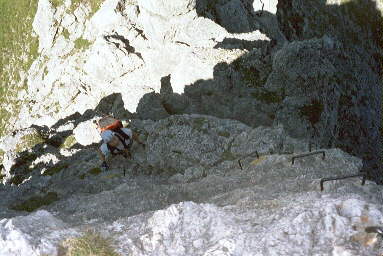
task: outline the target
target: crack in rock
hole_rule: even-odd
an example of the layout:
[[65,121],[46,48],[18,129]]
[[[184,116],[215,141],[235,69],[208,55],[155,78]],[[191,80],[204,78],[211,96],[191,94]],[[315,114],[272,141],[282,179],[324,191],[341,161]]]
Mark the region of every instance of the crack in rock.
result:
[[142,57],[141,53],[137,52],[133,46],[131,46],[129,40],[122,36],[116,33],[117,34],[109,35],[105,35],[104,38],[107,42],[112,44],[116,46],[117,48],[121,50],[125,53],[125,52],[129,53],[134,54],[142,60],[144,61],[144,59]]

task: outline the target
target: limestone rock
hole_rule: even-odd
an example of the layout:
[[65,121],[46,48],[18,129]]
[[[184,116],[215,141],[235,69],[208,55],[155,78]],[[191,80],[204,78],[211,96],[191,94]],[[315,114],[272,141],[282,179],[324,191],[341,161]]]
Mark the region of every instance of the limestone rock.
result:
[[[59,253],[58,248],[59,243],[67,236],[73,236],[77,234],[77,232],[69,228],[67,224],[56,218],[51,213],[41,210],[43,211],[38,211],[28,216],[22,216],[11,219],[4,219],[0,220],[0,251],[1,255],[29,255],[38,256],[43,254],[56,255]],[[38,237],[40,239],[34,239]]]
[[43,0],[39,2],[37,12],[34,19],[33,26],[34,30],[41,40],[39,40],[39,53],[46,49],[48,49],[52,46],[54,38],[55,29],[53,25],[54,19],[54,10],[49,0]]
[[[24,101],[14,127],[21,129],[1,140],[0,147],[4,152],[0,190],[0,255],[60,255],[58,246],[61,241],[77,235],[89,226],[113,240],[113,246],[122,255],[319,255],[383,255],[381,238],[375,233],[366,233],[366,227],[383,226],[382,187],[369,180],[362,187],[361,172],[369,168],[369,176],[379,183],[381,175],[377,162],[380,151],[379,133],[381,114],[380,84],[379,75],[381,10],[379,1],[366,1],[363,6],[354,1],[307,1],[297,0],[273,1],[221,0],[217,1],[173,0],[105,0],[96,10],[86,2],[73,6],[69,0],[56,6],[45,0],[40,0],[33,27],[40,41],[38,57],[28,72],[27,86],[17,98]],[[106,172],[100,168],[101,161],[90,145],[101,140],[91,120],[104,114],[112,114],[121,119],[132,119],[130,126],[147,146],[133,144],[131,160],[119,156],[107,160],[111,168]],[[23,146],[17,146],[26,135],[40,135],[41,141]],[[325,181],[324,191],[320,191],[321,178],[360,175],[353,178]],[[311,150],[319,154],[296,157]]]
[[80,123],[73,131],[73,133],[77,142],[85,146],[100,142],[101,138],[99,132],[97,131],[96,126],[93,121],[93,119]]
[[181,0],[179,1],[175,0],[165,1],[151,0],[147,1],[143,0],[143,1],[139,0],[138,3],[141,8],[145,8],[146,9],[152,13],[168,18],[172,17],[173,16],[180,16],[195,9],[196,0]]

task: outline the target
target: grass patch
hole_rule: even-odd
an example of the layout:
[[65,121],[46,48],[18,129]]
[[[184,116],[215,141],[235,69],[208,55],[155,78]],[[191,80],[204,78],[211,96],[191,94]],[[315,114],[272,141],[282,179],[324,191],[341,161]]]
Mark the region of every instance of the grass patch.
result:
[[204,118],[196,118],[194,119],[193,120],[192,125],[192,129],[195,130],[200,131],[206,133],[207,133],[206,129],[201,129],[204,127],[205,123],[208,123],[208,120]]
[[229,161],[235,160],[236,158],[232,152],[228,150],[225,150],[222,154],[221,156],[222,160]]
[[59,164],[47,169],[43,174],[45,176],[51,176],[57,173],[58,173],[64,169],[68,168],[69,166],[70,165],[66,163],[64,164]]
[[110,174],[103,177],[104,179],[108,179],[121,178],[122,176],[122,174],[118,174],[116,173],[114,174]]
[[5,152],[4,151],[0,149],[0,163],[4,162],[3,161]]
[[102,171],[99,167],[97,167],[90,169],[88,172],[89,174],[96,175],[100,174]]
[[[241,73],[244,83],[249,87],[253,88],[262,87],[262,85],[266,83],[267,76],[262,76],[259,70],[258,69],[257,64],[253,63],[254,59],[258,59],[259,57],[254,53],[250,53],[243,56],[242,56],[232,62],[231,65],[234,69],[235,70]],[[270,73],[271,71],[271,66],[269,71],[266,72]]]
[[256,99],[264,102],[268,104],[273,103],[280,103],[283,101],[283,97],[276,92],[263,91],[261,92],[253,92],[252,91],[251,96]]
[[218,134],[220,136],[228,138],[230,137],[230,133],[226,131],[219,131]]
[[62,0],[50,0],[50,2],[52,5],[52,7],[56,8],[63,4],[65,2]]
[[[88,14],[88,18],[92,16],[93,16],[93,14],[97,12],[104,0],[71,0],[71,5],[67,11],[69,13],[74,13],[74,11],[81,5],[79,4],[83,4],[89,7],[90,9],[90,13]],[[51,3],[54,8],[56,8],[64,4],[64,0],[50,0]]]
[[0,63],[0,106],[12,106],[12,109],[0,107],[0,137],[8,132],[8,120],[18,114],[23,102],[16,100],[17,92],[25,87],[26,80],[19,74],[27,72],[32,62],[38,57],[38,39],[32,36],[32,22],[37,9],[38,0],[18,1],[0,0]]
[[62,33],[65,39],[69,40],[70,35],[69,31],[65,28],[64,28]]
[[43,80],[44,78],[45,77],[48,75],[48,70],[47,66],[45,66],[43,72]]
[[64,141],[60,147],[60,148],[69,149],[77,143],[77,142],[74,135],[71,135],[67,137]]
[[20,140],[20,141],[16,146],[15,151],[19,153],[20,152],[33,148],[36,145],[45,142],[44,138],[42,138],[42,136],[36,132],[35,133],[27,134],[23,136]]
[[91,42],[87,40],[82,38],[79,38],[74,41],[75,47],[75,48],[80,50],[84,50],[88,49],[91,44],[92,44]]
[[58,200],[58,196],[57,193],[53,192],[48,192],[46,195],[42,196],[34,196],[18,204],[11,206],[10,209],[18,211],[24,211],[31,212],[45,205],[49,205],[54,202]]
[[111,238],[106,238],[102,236],[102,235],[95,231],[86,231],[82,236],[75,238],[68,239],[64,241],[62,246],[64,247],[66,251],[65,256],[120,256],[115,251],[112,246],[113,242]]
[[104,1],[105,0],[72,0],[72,3],[70,8],[70,12],[73,13],[76,8],[78,8],[81,3],[82,3],[90,7],[90,12],[88,17],[94,16],[92,15],[99,9],[101,5]]

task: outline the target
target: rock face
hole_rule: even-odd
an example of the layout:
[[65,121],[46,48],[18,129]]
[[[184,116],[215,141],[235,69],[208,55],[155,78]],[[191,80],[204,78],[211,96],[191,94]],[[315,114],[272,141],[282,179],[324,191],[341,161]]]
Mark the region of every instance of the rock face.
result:
[[133,119],[131,125],[134,130],[140,131],[142,140],[146,142],[146,148],[133,144],[132,160],[116,157],[111,163],[111,170],[103,173],[97,166],[100,162],[91,148],[45,149],[60,157],[52,168],[36,165],[48,157],[47,151],[32,162],[36,167],[27,173],[30,177],[17,186],[1,186],[1,190],[0,255],[60,255],[64,249],[63,241],[69,238],[77,237],[90,228],[111,239],[113,248],[122,255],[207,255],[280,255],[285,253],[300,255],[328,254],[341,255],[374,255],[382,253],[381,238],[375,233],[366,233],[365,228],[383,225],[382,191],[379,186],[369,181],[362,187],[358,178],[324,183],[324,191],[320,192],[319,182],[322,177],[358,174],[362,167],[362,160],[348,154],[339,149],[324,150],[325,157],[319,154],[295,159],[292,165],[292,157],[308,151],[308,142],[289,137],[283,127],[262,127],[252,128],[237,121],[200,115],[175,115],[159,121]]
[[[0,222],[0,230],[2,239],[0,241],[1,248],[0,251],[2,255],[30,255],[37,256],[46,254],[53,255],[57,255],[59,252],[58,247],[54,245],[55,241],[57,243],[67,236],[72,236],[77,234],[76,231],[70,229],[67,224],[66,224],[54,217],[48,211],[38,211],[26,217],[24,216],[17,217],[9,220],[3,218]],[[39,236],[39,241],[34,239]]]
[[[39,56],[29,71],[27,88],[18,95],[24,103],[14,125],[19,129],[0,139],[0,150],[4,152],[0,178],[0,255],[64,255],[66,239],[80,236],[90,228],[111,239],[111,245],[121,255],[382,255],[382,237],[375,232],[383,225],[383,195],[379,185],[382,181],[379,157],[381,153],[381,99],[380,82],[381,38],[381,2],[286,0],[282,1],[218,0],[106,0],[96,7],[93,2],[56,1],[40,0],[33,26],[39,40]],[[133,143],[131,160],[118,156],[109,160],[110,170],[106,172],[100,169],[101,160],[96,153],[100,137],[92,120],[109,113],[122,120],[130,120],[129,127],[139,134],[146,147]],[[324,182],[324,191],[320,191],[321,178],[355,177]],[[363,187],[361,177],[369,177]]]
[[[176,114],[202,114],[238,120],[254,127],[283,123],[289,134],[297,138],[310,138],[317,147],[338,147],[363,158],[370,178],[381,183],[380,160],[381,143],[379,131],[381,111],[380,72],[381,41],[379,31],[382,18],[374,1],[370,1],[360,9],[358,3],[341,1],[324,2],[295,0],[266,2],[241,0],[221,1],[188,0],[182,1],[124,1],[112,0],[104,1],[97,11],[84,3],[74,7],[69,3],[53,5],[47,0],[40,0],[34,23],[34,29],[40,40],[40,56],[30,68],[28,80],[28,89],[20,93],[19,98],[27,102],[19,115],[16,127],[26,128],[33,124],[51,126],[59,120],[78,111],[82,114],[87,110],[95,108],[99,100],[112,93],[120,93],[123,104],[130,113],[136,112],[139,118],[157,120]],[[171,92],[161,93],[161,79],[170,75]]]
[[[308,102],[315,100],[324,107],[322,114],[315,126],[318,131],[316,135],[318,141],[323,147],[332,137],[330,133],[334,134],[335,144],[347,151],[363,158],[372,176],[376,181],[381,183],[381,152],[382,142],[380,133],[382,110],[381,83],[381,65],[383,41],[381,37],[382,17],[381,1],[367,1],[363,3],[356,1],[327,1],[328,4],[311,1],[290,0],[279,2],[277,16],[283,32],[290,41],[299,40],[299,43],[293,42],[287,48],[283,49],[286,62],[279,58],[274,59],[274,63],[279,62],[281,68],[288,72],[277,74],[291,87],[314,88],[312,97],[305,97]],[[284,112],[296,111],[304,102],[297,104],[286,104]],[[321,91],[322,101],[315,92],[322,87],[328,93]],[[322,42],[314,43],[313,38],[322,38]],[[291,91],[299,95],[299,90],[293,88]]]

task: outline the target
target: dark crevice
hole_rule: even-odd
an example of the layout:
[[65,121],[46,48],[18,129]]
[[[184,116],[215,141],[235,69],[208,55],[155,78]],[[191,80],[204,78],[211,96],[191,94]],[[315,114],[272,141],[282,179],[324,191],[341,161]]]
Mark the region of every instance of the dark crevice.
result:
[[186,45],[186,46],[190,47],[190,45],[184,42],[179,41],[175,41],[175,43],[180,44]]
[[140,29],[133,25],[134,26],[132,26],[135,31],[139,33],[138,34],[145,40],[149,40],[148,39],[145,34],[143,30]]
[[117,48],[122,50],[123,49],[128,53],[133,54],[137,56],[142,60],[143,60],[141,53],[137,52],[133,46],[131,46],[129,40],[122,36],[116,33],[112,35],[108,35],[104,36],[104,39],[109,43],[111,43],[117,47]]

